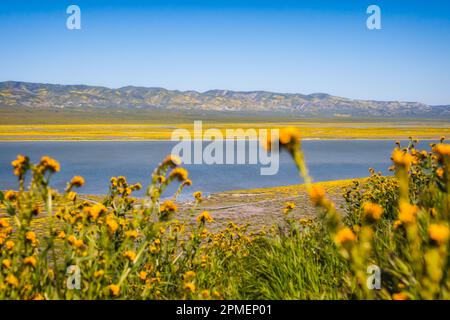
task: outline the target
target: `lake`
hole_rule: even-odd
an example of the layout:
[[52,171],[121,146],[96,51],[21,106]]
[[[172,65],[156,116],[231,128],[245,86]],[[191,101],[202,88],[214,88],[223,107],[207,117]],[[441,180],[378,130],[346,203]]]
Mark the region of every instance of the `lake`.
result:
[[[35,163],[44,155],[49,155],[61,163],[61,171],[52,177],[52,186],[61,191],[73,175],[82,175],[87,183],[80,189],[80,193],[93,194],[103,194],[107,192],[110,176],[125,175],[130,183],[141,182],[145,187],[150,179],[152,171],[171,150],[175,143],[170,141],[145,141],[135,142],[95,141],[53,142],[44,141],[40,142],[0,142],[0,189],[17,189],[17,179],[13,176],[10,163],[19,154],[28,155]],[[308,166],[314,181],[323,181],[354,178],[367,176],[369,167],[389,175],[388,168],[391,164],[389,159],[394,146],[394,141],[382,140],[310,140],[302,142]],[[290,157],[286,152],[281,152],[279,172],[275,175],[269,176],[260,175],[260,165],[185,165],[194,184],[186,190],[185,195],[198,190],[209,193],[231,190],[256,188],[298,184],[302,182]],[[419,146],[426,149],[431,141],[422,141]]]

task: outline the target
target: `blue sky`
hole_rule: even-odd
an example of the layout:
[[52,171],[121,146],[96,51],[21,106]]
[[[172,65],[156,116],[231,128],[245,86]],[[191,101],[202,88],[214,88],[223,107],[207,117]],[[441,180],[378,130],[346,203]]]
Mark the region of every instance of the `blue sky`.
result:
[[[164,87],[170,89],[206,91],[210,89],[259,90],[304,93],[323,92],[351,98],[417,101],[433,104],[450,104],[450,1],[405,1],[358,0],[258,1],[242,0],[126,1],[88,1],[0,0],[0,81],[11,80],[68,84],[85,84],[118,87],[128,85]],[[369,31],[366,27],[366,9],[371,4],[380,5],[382,15],[382,30]],[[66,9],[72,3],[81,7],[82,30],[68,30],[66,26]]]

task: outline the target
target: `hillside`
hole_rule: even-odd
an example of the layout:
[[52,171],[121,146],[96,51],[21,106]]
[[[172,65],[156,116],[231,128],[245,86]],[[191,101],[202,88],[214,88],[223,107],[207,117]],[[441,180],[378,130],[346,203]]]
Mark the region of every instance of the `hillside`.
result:
[[204,92],[169,90],[162,88],[152,88],[128,86],[116,89],[95,86],[79,85],[59,85],[8,81],[0,83],[0,108],[59,108],[71,108],[75,109],[86,108],[115,108],[164,110],[189,113],[194,112],[248,113],[291,114],[302,117],[327,117],[331,116],[352,117],[414,117],[450,119],[450,106],[432,106],[418,102],[356,100],[334,96],[322,93],[308,94],[310,95],[259,91],[246,92],[225,90],[212,90]]

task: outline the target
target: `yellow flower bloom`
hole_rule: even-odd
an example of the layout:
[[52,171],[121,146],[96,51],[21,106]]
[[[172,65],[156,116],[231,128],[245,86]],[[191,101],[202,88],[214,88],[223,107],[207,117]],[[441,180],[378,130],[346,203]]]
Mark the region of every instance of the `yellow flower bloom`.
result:
[[188,172],[186,169],[182,168],[174,168],[169,175],[169,178],[174,179],[176,179],[181,182],[187,180],[188,176]]
[[193,193],[194,198],[198,201],[201,201],[202,199],[202,192],[198,191],[197,191]]
[[73,245],[77,248],[80,248],[84,246],[84,243],[82,239],[79,239],[75,240]]
[[285,208],[289,210],[293,210],[296,206],[294,202],[288,202],[285,204]]
[[365,218],[374,221],[376,221],[380,219],[383,212],[383,208],[377,204],[369,202],[363,204],[363,208],[364,216]]
[[399,292],[401,293],[396,293],[392,295],[392,299],[395,300],[409,300],[409,296],[405,293],[403,292]]
[[98,270],[94,272],[94,276],[95,278],[99,278],[103,276],[105,273],[105,271],[103,270]]
[[10,190],[6,192],[4,196],[5,196],[5,199],[11,202],[13,202],[17,200],[18,194],[16,191]]
[[404,167],[407,170],[409,170],[411,165],[413,161],[413,156],[408,153],[404,153],[406,152],[399,150],[401,149],[395,149],[392,154],[391,158],[394,163],[398,166]]
[[285,128],[281,128],[279,136],[279,141],[281,145],[285,145],[299,142],[301,137],[300,132],[297,128],[293,127],[289,127]]
[[127,251],[122,255],[132,262],[134,261],[136,257],[136,253],[133,251]]
[[106,221],[106,223],[110,232],[112,233],[116,232],[119,227],[119,225],[115,219],[110,217],[108,217]]
[[163,161],[162,165],[167,165],[171,167],[175,167],[181,164],[181,160],[178,156],[174,155],[168,155]]
[[12,240],[8,240],[5,244],[5,246],[7,250],[11,250],[13,249],[15,244],[14,243]]
[[169,200],[167,200],[163,202],[163,203],[160,207],[160,213],[168,214],[171,213],[176,212],[178,209],[176,205],[171,201]]
[[419,210],[420,209],[416,206],[411,204],[405,201],[401,201],[400,204],[400,209],[398,217],[398,220],[406,224],[413,223],[416,221],[416,217]]
[[31,231],[27,231],[25,236],[27,240],[34,244],[35,242],[36,244],[37,240],[35,232]]
[[312,201],[315,206],[318,206],[322,204],[324,199],[325,199],[325,191],[323,187],[319,185],[313,185],[311,190],[310,193],[310,197]]
[[36,267],[37,261],[35,257],[31,256],[32,257],[27,257],[24,259],[24,263],[29,265],[33,267],[34,268]]
[[13,166],[14,170],[14,174],[19,177],[23,175],[28,168],[29,166],[29,158],[22,155],[18,155],[16,160],[12,161],[11,164]]
[[131,188],[132,190],[137,191],[138,191],[142,189],[142,185],[139,183],[137,183],[131,186]]
[[60,231],[57,236],[58,238],[63,239],[66,237],[66,233],[64,231]]
[[45,300],[44,296],[42,296],[42,295],[38,293],[34,295],[32,299],[33,300]]
[[6,283],[13,287],[19,287],[19,281],[13,274],[9,274],[6,278]]
[[346,227],[342,229],[338,231],[338,232],[336,235],[335,240],[337,244],[342,245],[346,243],[354,242],[356,240],[356,236],[350,228]]
[[41,158],[41,160],[39,164],[41,170],[46,171],[44,170],[49,170],[52,172],[59,172],[60,170],[60,163],[55,160],[47,156],[45,156]]
[[134,238],[135,240],[138,236],[138,231],[134,230],[130,230],[125,232],[125,236],[129,238]]
[[112,296],[116,297],[120,295],[120,288],[119,286],[115,284],[112,284],[108,286],[109,291]]
[[148,273],[144,271],[140,271],[139,276],[140,279],[144,281],[145,280],[146,280]]
[[83,186],[85,183],[85,181],[83,177],[79,176],[74,176],[71,181],[70,183],[72,186],[79,187]]
[[438,168],[436,171],[436,173],[437,177],[442,178],[443,178],[444,172],[443,168]]
[[195,292],[196,288],[195,284],[191,282],[187,282],[184,284],[184,288],[187,289],[185,290],[192,293]]
[[445,156],[449,157],[450,155],[450,144],[446,144],[440,143],[442,144],[437,144],[435,147],[435,152],[441,156]]
[[3,228],[8,228],[10,226],[9,222],[5,219],[0,219],[0,227]]
[[198,223],[212,222],[213,220],[213,219],[209,213],[208,211],[204,211],[199,215],[198,215],[196,219]]
[[201,295],[204,299],[209,299],[210,297],[210,295],[209,290],[202,290]]
[[100,203],[97,203],[90,207],[86,207],[85,209],[89,215],[93,220],[97,220],[98,217],[102,215],[107,213],[107,209],[104,205]]
[[2,262],[3,267],[6,268],[10,268],[11,266],[11,261],[8,259],[4,259]]
[[186,179],[183,183],[183,186],[191,186],[192,185],[192,181],[190,179]]
[[430,239],[438,243],[439,244],[443,244],[447,242],[449,238],[450,232],[449,228],[445,225],[431,224],[428,229],[428,232]]
[[158,246],[159,247],[151,245],[149,248],[150,252],[150,253],[155,254],[159,253],[160,251],[160,247]]

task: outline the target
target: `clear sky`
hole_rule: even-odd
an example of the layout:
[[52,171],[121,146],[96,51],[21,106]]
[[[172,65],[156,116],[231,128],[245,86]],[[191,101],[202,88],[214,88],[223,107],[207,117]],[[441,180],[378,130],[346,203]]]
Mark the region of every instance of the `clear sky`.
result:
[[[100,85],[114,88],[127,85],[164,87],[170,89],[206,91],[210,89],[255,90],[301,93],[323,92],[351,98],[417,101],[433,104],[450,104],[450,1],[380,0],[345,0],[325,1],[321,0],[289,1],[211,0],[207,1],[193,0],[140,1],[134,0],[65,1],[25,0],[0,1],[0,81],[10,80],[51,83]],[[380,5],[382,15],[382,30],[371,30],[366,29],[366,9],[371,4]],[[81,9],[81,30],[67,30],[66,25],[66,8],[71,4],[77,4]]]

